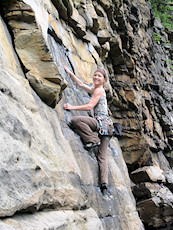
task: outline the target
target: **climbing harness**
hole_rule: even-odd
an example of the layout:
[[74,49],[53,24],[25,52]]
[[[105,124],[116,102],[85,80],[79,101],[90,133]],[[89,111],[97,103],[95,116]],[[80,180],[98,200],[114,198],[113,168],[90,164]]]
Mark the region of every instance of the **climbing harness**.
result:
[[122,136],[122,132],[120,123],[113,123],[113,125],[105,118],[96,117],[96,119],[98,123],[99,128],[98,131],[100,135],[107,136],[109,135],[108,128],[109,125],[111,128],[111,129],[113,136],[118,137]]
[[97,117],[97,119],[99,126],[99,131],[98,131],[100,135],[104,135],[105,136],[109,135],[108,130],[107,124],[105,120],[105,119],[100,118],[99,120]]

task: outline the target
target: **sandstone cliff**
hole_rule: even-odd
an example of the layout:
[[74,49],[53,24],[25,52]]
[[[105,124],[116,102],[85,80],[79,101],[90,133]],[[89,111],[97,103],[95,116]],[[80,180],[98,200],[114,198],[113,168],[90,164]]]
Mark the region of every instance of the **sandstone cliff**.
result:
[[[172,111],[173,93],[173,81],[167,60],[170,55],[170,51],[167,45],[167,36],[160,22],[154,18],[149,1],[145,0],[101,0],[97,1],[87,0],[15,0],[8,1],[2,0],[1,4],[0,31],[0,107],[0,147],[0,229],[7,229],[96,229],[117,230],[167,229],[171,229],[173,221],[173,182],[172,171],[173,115]],[[113,121],[121,122],[123,135],[119,140],[112,138],[108,149],[109,165],[109,183],[110,187],[108,196],[102,196],[99,188],[98,167],[95,152],[89,152],[84,149],[79,137],[68,127],[68,123],[75,114],[93,115],[86,112],[71,112],[63,110],[63,104],[68,101],[71,105],[85,103],[89,100],[89,95],[78,88],[65,72],[63,66],[64,64],[70,67],[76,75],[88,84],[92,83],[92,75],[97,66],[104,66],[109,74],[109,81],[105,87],[109,104],[109,111]],[[155,43],[153,32],[161,34],[162,38],[160,44]]]

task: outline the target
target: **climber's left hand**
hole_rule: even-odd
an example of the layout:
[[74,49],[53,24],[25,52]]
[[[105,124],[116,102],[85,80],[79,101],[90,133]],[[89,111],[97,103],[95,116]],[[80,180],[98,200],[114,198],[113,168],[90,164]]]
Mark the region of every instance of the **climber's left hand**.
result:
[[71,110],[72,108],[73,107],[69,104],[68,103],[64,104],[64,109],[67,110]]

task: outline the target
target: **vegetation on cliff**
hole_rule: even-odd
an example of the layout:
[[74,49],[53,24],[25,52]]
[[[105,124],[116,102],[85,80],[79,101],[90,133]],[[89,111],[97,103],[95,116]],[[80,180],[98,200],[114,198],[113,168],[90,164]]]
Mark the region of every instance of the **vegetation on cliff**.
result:
[[[151,0],[151,2],[154,12],[155,16],[160,19],[167,33],[171,33],[169,32],[173,31],[173,0]],[[154,32],[154,36],[155,40],[156,43],[160,43],[162,36],[161,35]],[[173,73],[173,67],[171,57],[167,60],[168,64],[170,67],[172,71],[172,75]],[[168,40],[167,43],[170,46],[171,41]]]
[[171,13],[173,10],[173,1],[171,0],[151,0],[151,3],[154,10],[155,16],[158,18],[160,18],[162,23],[166,29],[167,30],[173,30],[173,14]]

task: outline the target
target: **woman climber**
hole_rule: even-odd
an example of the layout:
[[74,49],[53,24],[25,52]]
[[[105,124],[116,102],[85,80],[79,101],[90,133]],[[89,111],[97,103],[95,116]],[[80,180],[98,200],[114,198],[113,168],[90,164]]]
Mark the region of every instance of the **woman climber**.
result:
[[72,78],[77,84],[81,88],[92,95],[92,96],[88,104],[80,105],[73,105],[67,104],[69,103],[64,104],[64,110],[68,110],[89,111],[93,109],[94,113],[94,117],[84,116],[76,116],[72,118],[71,123],[72,127],[76,128],[76,131],[81,138],[83,142],[86,149],[89,149],[98,146],[98,153],[97,157],[99,166],[100,174],[101,188],[102,194],[106,192],[108,188],[108,164],[106,151],[109,143],[109,141],[112,135],[113,124],[108,114],[106,94],[104,89],[104,85],[107,80],[106,70],[102,69],[97,69],[94,74],[93,78],[93,82],[94,86],[92,87],[85,84],[77,77],[64,65],[65,70]]

